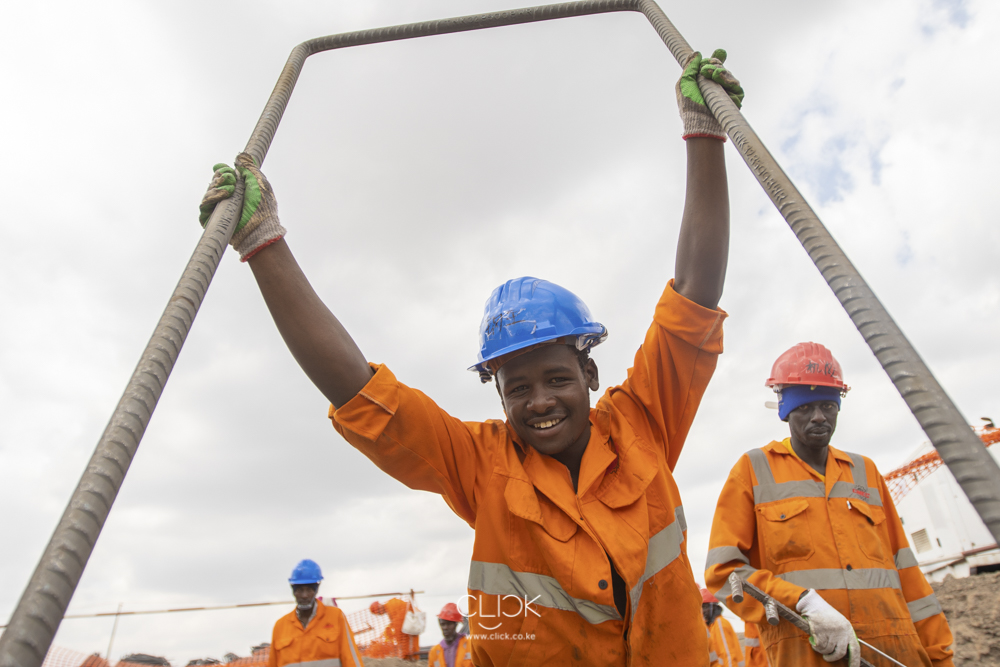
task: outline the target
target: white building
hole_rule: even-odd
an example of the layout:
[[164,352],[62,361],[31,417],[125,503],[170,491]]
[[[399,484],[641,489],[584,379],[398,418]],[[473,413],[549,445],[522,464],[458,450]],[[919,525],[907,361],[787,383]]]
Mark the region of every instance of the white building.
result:
[[[966,577],[972,574],[1000,570],[1000,550],[989,531],[946,466],[942,464],[908,491],[896,504],[905,531],[921,569],[930,581],[937,582],[949,574],[955,577]],[[910,460],[934,451],[931,443],[924,443],[913,455]],[[1000,463],[1000,444],[987,450]]]

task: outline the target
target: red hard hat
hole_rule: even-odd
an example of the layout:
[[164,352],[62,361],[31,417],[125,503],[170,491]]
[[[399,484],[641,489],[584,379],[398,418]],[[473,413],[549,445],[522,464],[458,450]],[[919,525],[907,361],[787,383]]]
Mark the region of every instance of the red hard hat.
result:
[[447,603],[441,610],[437,617],[442,620],[448,621],[459,622],[463,622],[463,617],[455,603]]
[[704,604],[717,603],[720,601],[706,588],[701,588],[702,602]]
[[372,614],[378,615],[385,614],[386,610],[385,605],[376,600],[370,605],[369,609]]
[[779,356],[774,363],[770,376],[764,385],[768,387],[778,387],[788,385],[826,386],[841,389],[845,394],[850,388],[844,383],[840,365],[829,350],[820,344],[808,342],[797,344]]

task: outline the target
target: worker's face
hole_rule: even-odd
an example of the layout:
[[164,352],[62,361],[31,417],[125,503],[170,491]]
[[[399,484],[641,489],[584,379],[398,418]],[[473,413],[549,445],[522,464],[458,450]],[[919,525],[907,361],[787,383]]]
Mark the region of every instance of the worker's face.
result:
[[291,587],[296,601],[297,607],[305,609],[311,607],[316,597],[318,590],[318,584],[296,584]]
[[454,621],[449,621],[442,619],[438,619],[443,638],[449,643],[452,643],[457,635],[457,630],[458,624]]
[[597,365],[589,358],[582,369],[575,347],[559,344],[541,346],[506,363],[499,369],[497,380],[508,421],[521,440],[541,453],[557,458],[581,455],[589,438],[590,391],[599,389]]
[[809,448],[817,449],[828,446],[835,430],[839,411],[838,405],[832,401],[815,401],[800,406],[791,411],[788,416],[788,421],[792,438],[796,442]]
[[710,624],[713,618],[713,605],[710,603],[702,603],[702,611],[703,619],[706,624]]

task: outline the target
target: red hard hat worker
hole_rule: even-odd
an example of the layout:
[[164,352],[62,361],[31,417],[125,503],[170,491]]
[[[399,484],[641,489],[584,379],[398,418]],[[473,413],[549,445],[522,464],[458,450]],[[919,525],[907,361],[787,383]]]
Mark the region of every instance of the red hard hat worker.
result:
[[[746,623],[756,625],[770,664],[820,667],[846,658],[848,667],[859,667],[861,659],[860,637],[905,665],[952,667],[954,640],[941,607],[920,568],[885,483],[873,461],[863,455],[837,449],[831,443],[838,421],[842,397],[848,392],[840,365],[826,347],[812,342],[796,344],[777,358],[765,384],[779,393],[779,417],[788,424],[789,436],[743,454],[731,471],[719,497],[711,533],[705,585]],[[809,633],[792,636],[766,622],[760,603],[735,602],[728,578],[735,573],[808,619]]]
[[462,622],[464,618],[455,603],[447,603],[439,613],[437,617],[442,620],[452,622]]
[[807,342],[797,344],[780,355],[773,365],[770,376],[764,385],[774,389],[779,396],[779,416],[783,421],[787,421],[789,413],[799,406],[818,401],[833,401],[840,408],[841,398],[851,389],[844,382],[840,365],[829,350],[820,344]]
[[438,614],[439,624],[443,638],[441,642],[431,648],[428,654],[428,667],[472,667],[471,646],[466,635],[459,631],[459,626],[465,619],[455,603],[447,603]]

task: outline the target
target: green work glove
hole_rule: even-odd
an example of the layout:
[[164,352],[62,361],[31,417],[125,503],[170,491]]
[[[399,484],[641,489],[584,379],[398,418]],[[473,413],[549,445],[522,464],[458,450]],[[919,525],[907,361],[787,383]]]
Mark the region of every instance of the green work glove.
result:
[[[245,181],[242,215],[229,242],[239,254],[244,263],[261,249],[279,240],[286,234],[286,229],[279,222],[275,197],[271,186],[248,153],[242,153],[236,157],[236,166]],[[213,178],[200,206],[200,222],[204,227],[218,202],[232,196],[237,176],[233,168],[225,164],[216,164]]]
[[721,126],[707,106],[696,81],[699,74],[722,85],[738,108],[741,107],[744,92],[738,81],[723,65],[727,55],[724,49],[717,49],[710,58],[703,58],[699,52],[692,53],[685,65],[683,73],[676,86],[676,91],[680,113],[684,127],[683,138],[698,137],[707,137],[725,140],[726,135]]

